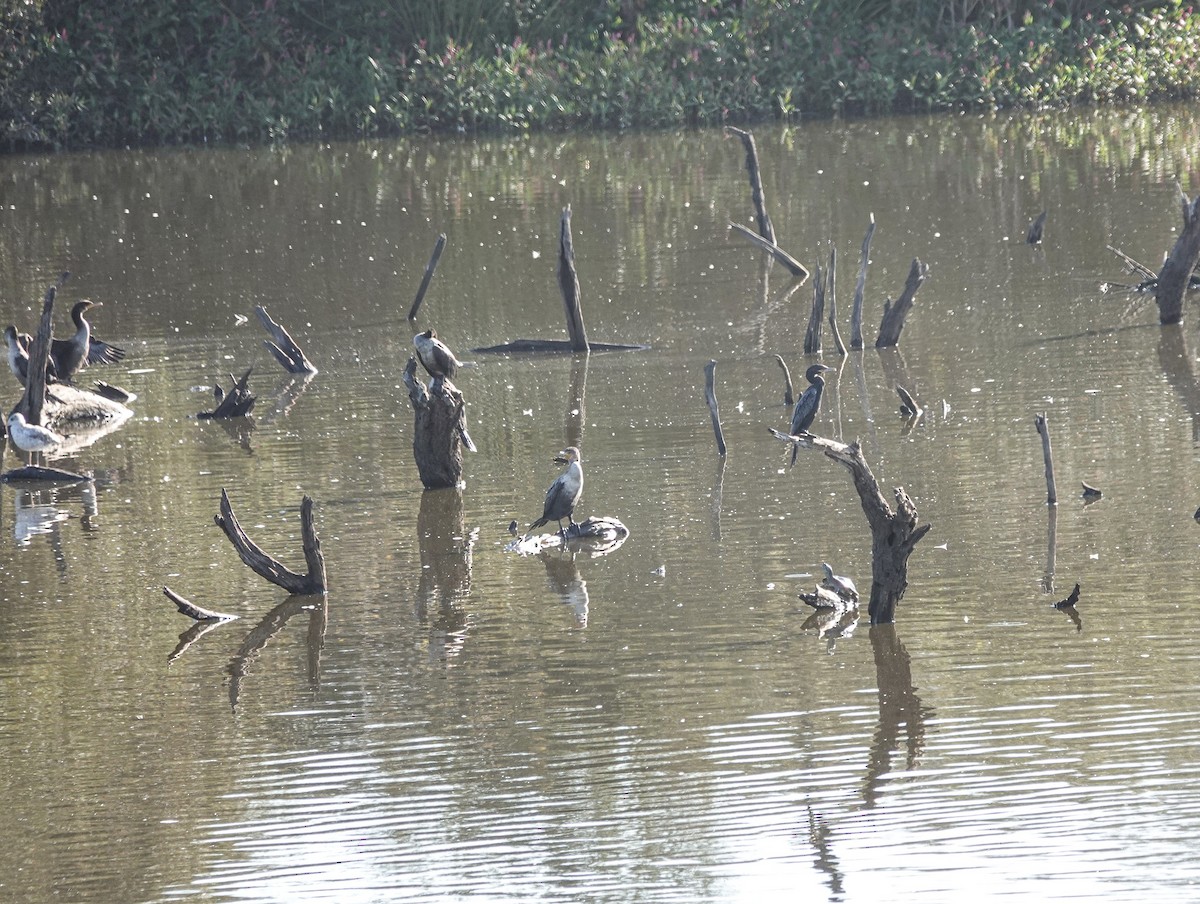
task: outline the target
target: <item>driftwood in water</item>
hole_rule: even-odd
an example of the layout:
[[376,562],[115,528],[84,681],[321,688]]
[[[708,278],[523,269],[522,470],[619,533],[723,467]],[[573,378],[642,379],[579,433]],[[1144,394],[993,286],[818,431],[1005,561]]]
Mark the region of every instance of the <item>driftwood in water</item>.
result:
[[915,506],[903,488],[898,487],[893,491],[896,503],[895,510],[886,500],[857,443],[847,444],[810,434],[794,436],[769,428],[773,436],[802,448],[820,450],[828,457],[842,464],[849,470],[872,533],[872,585],[868,610],[871,624],[894,622],[895,610],[907,587],[907,564],[913,548],[932,526],[928,523],[919,524]]
[[263,340],[265,346],[287,372],[295,374],[317,374],[317,369],[307,358],[302,350],[282,325],[272,319],[263,305],[257,305],[254,310],[261,324],[272,337],[268,340]]
[[776,245],[776,238],[772,223],[766,209],[765,200],[755,140],[751,132],[727,125],[726,131],[735,135],[741,140],[745,151],[745,164],[750,182],[752,201],[754,205],[759,234],[764,240],[772,245]]
[[560,547],[585,552],[592,558],[608,554],[621,546],[629,536],[629,530],[619,519],[609,516],[591,516],[583,521],[573,523],[561,532],[523,535],[509,542],[504,549],[523,555],[537,554],[546,550]]
[[438,238],[430,258],[425,268],[423,277],[408,315],[409,321],[414,321],[422,304],[447,240],[446,233],[441,233]]
[[244,563],[260,576],[293,594],[303,595],[322,594],[327,591],[325,566],[320,542],[315,529],[313,515],[313,500],[307,496],[303,497],[300,510],[302,545],[307,568],[307,574],[299,574],[288,569],[276,560],[265,554],[245,533],[234,514],[226,491],[222,489],[219,514],[214,517],[215,522],[227,536]]
[[851,349],[864,349],[864,343],[862,329],[865,284],[869,260],[870,247],[876,225],[872,214],[861,248],[860,257],[860,265],[852,304],[851,323]]
[[575,266],[575,259],[571,229],[571,209],[568,204],[563,210],[560,222],[560,235],[557,277],[564,304],[568,333],[572,351],[585,352],[590,350],[583,320],[580,299],[580,287]]
[[914,258],[903,290],[896,302],[886,301],[880,327],[875,344],[876,349],[897,346],[907,316],[912,307],[917,292],[927,277],[929,268],[927,264],[922,264],[918,259]]
[[37,332],[28,350],[29,360],[25,391],[16,409],[22,414],[30,425],[50,426],[43,421],[43,407],[45,402],[47,383],[47,376],[52,338],[52,316],[57,287],[52,285],[47,290],[44,296],[42,312]]
[[257,398],[249,389],[248,382],[253,369],[251,366],[240,379],[228,374],[232,384],[230,391],[226,392],[218,385],[214,385],[213,393],[218,403],[216,408],[212,411],[198,413],[197,417],[203,419],[222,419],[248,416],[252,410]]
[[791,378],[790,371],[782,356],[776,354],[774,357],[783,372],[785,385],[784,400],[784,404],[790,406],[794,405],[795,401],[795,397],[794,386]]
[[1200,195],[1190,201],[1180,189],[1183,228],[1157,276],[1157,283],[1154,290],[1161,325],[1180,323],[1183,316],[1183,302],[1185,291],[1189,288],[1193,271],[1200,260]]
[[197,621],[218,622],[228,621],[238,619],[237,615],[218,612],[196,605],[164,585],[163,592],[166,597],[173,602],[180,613]]
[[840,355],[844,357],[847,355],[847,349],[841,335],[837,324],[836,293],[836,249],[831,246],[827,274],[827,283],[825,292],[828,309],[828,319],[834,343]]
[[443,377],[434,378],[427,387],[416,378],[417,360],[411,357],[404,372],[404,380],[414,412],[414,431],[413,444],[414,456],[422,484],[428,489],[458,486],[462,479],[464,446],[470,451],[476,450],[466,429],[465,402],[462,392],[450,381]]
[[731,221],[730,226],[758,247],[768,253],[776,260],[782,264],[801,282],[806,281],[810,274],[809,269],[777,245],[764,239],[753,231],[738,223]]
[[1048,212],[1044,210],[1032,221],[1027,233],[1026,242],[1031,245],[1037,245],[1041,243],[1043,239],[1044,226],[1047,218]]
[[571,210],[569,205],[564,208],[560,224],[560,235],[557,277],[565,308],[569,340],[548,340],[520,339],[497,345],[475,348],[475,353],[552,353],[602,351],[620,351],[643,350],[650,347],[642,344],[589,343],[584,326],[580,301],[580,287],[574,263],[574,255],[570,224]]
[[923,409],[907,390],[903,386],[897,385],[896,390],[901,402],[901,413],[907,418],[915,420],[923,414]]
[[1035,426],[1042,440],[1045,475],[1047,487],[1047,504],[1053,506],[1057,504],[1057,497],[1052,450],[1047,418],[1044,412],[1035,416]]
[[68,471],[56,468],[30,464],[0,474],[0,481],[10,485],[35,484],[42,486],[49,484],[72,484],[85,483],[93,480],[91,476]]
[[818,265],[815,272],[813,287],[813,300],[804,340],[803,349],[805,355],[811,355],[820,353],[822,346],[822,329],[824,313],[826,280],[824,270]]
[[723,456],[727,454],[727,450],[720,421],[719,411],[715,391],[715,370],[717,362],[711,359],[705,367],[705,398],[709,409],[719,455]]

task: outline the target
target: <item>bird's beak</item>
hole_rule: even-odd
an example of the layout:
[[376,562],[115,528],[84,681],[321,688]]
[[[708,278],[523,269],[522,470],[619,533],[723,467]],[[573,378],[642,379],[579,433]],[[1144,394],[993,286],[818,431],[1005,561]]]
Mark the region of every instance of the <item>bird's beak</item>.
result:
[[556,463],[561,464],[566,464],[570,462],[567,456],[566,450],[560,450],[556,457],[552,460]]

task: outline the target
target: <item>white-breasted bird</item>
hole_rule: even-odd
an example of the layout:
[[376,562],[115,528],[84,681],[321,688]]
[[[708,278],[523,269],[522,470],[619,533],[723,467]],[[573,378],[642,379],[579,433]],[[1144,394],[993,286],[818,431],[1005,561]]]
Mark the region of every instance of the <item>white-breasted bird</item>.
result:
[[831,566],[823,561],[822,568],[825,576],[820,586],[831,591],[847,602],[856,602],[860,599],[855,584],[851,578],[834,574]]
[[9,417],[7,424],[9,436],[17,447],[27,452],[44,452],[59,446],[65,441],[64,437],[50,429],[42,426],[28,423],[21,412],[13,412]]
[[553,520],[558,523],[560,533],[564,532],[560,520],[566,516],[570,526],[574,525],[573,512],[581,496],[583,488],[583,474],[580,451],[577,447],[572,446],[560,452],[555,460],[567,465],[566,469],[558,476],[547,490],[542,517],[533,522],[530,526],[531,530],[542,526]]

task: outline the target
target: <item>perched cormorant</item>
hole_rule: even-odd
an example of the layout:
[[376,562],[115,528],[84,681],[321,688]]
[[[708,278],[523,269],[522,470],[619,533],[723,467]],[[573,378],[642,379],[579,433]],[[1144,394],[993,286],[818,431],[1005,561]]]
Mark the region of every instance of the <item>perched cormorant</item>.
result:
[[[810,366],[805,375],[809,384],[794,406],[790,428],[791,435],[799,435],[808,431],[818,412],[825,383],[822,374],[834,368],[818,363]],[[799,447],[793,446],[792,462],[793,466],[798,456]]]
[[27,452],[44,452],[64,443],[64,437],[43,426],[29,424],[22,413],[13,411],[8,420],[8,434],[17,447]]
[[574,525],[573,512],[581,496],[583,487],[583,474],[579,449],[572,446],[560,452],[555,461],[567,464],[566,469],[558,476],[547,490],[542,517],[532,523],[530,529],[536,529],[554,519],[558,524],[560,534],[564,532],[560,520],[564,517],[568,518],[569,526]]
[[414,336],[413,341],[418,360],[432,378],[444,377],[453,379],[462,363],[445,344],[438,339],[435,331],[431,328]]
[[71,382],[78,371],[87,365],[116,363],[125,357],[124,350],[92,337],[90,325],[83,315],[89,308],[103,304],[81,299],[71,309],[71,318],[77,330],[70,339],[53,339],[50,352],[52,364],[59,379],[65,382]]
[[859,601],[859,595],[853,580],[848,577],[835,575],[829,563],[822,562],[822,568],[825,576],[821,584],[822,587],[834,593],[842,599],[848,602],[855,602]]
[[14,326],[10,325],[5,328],[4,334],[7,347],[7,359],[11,371],[22,386],[27,385],[29,361],[28,352],[28,341],[20,334],[16,330]]

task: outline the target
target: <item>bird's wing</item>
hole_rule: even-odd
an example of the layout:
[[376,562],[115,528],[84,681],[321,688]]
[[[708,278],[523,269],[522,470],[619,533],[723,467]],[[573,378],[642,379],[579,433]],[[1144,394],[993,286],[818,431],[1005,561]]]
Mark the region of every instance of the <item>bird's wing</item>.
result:
[[90,340],[87,365],[106,364],[114,364],[125,358],[126,352],[121,348],[98,339],[93,336]]
[[805,390],[794,407],[791,424],[791,431],[794,436],[809,425],[805,423],[806,417],[810,425],[817,406],[819,389],[815,384]]
[[552,483],[546,492],[544,506],[544,514],[548,514],[556,508],[565,491],[565,478],[561,475]]

